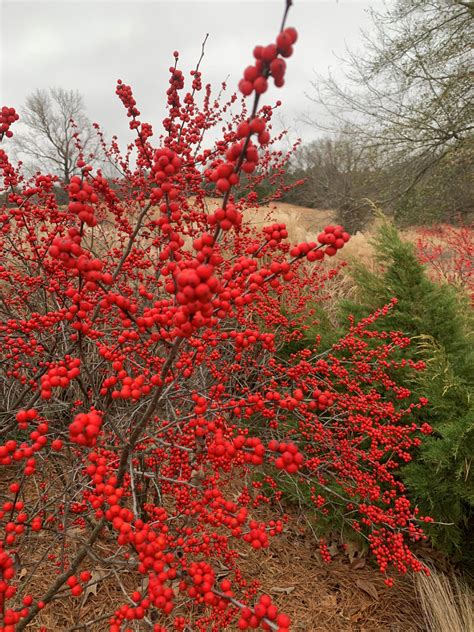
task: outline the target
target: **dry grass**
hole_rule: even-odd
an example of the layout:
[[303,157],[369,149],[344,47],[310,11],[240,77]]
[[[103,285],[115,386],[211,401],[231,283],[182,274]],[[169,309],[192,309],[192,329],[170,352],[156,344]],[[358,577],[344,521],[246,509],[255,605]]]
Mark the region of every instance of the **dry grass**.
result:
[[450,576],[432,569],[430,577],[420,574],[416,579],[416,588],[422,610],[426,628],[430,632],[474,632],[474,597],[472,591],[458,579],[454,576]]

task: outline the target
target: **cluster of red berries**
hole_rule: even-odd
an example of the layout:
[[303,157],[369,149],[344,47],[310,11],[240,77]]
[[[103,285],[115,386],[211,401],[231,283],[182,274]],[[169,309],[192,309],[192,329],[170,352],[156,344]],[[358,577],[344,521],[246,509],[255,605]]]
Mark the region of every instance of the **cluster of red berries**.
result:
[[231,460],[235,456],[236,452],[235,440],[232,441],[225,438],[221,430],[217,430],[212,441],[208,445],[207,451],[210,458],[215,461],[217,459]]
[[329,548],[325,540],[321,539],[319,543],[319,553],[323,562],[327,564],[331,562],[332,558],[330,553]]
[[[140,115],[139,111],[136,107],[136,101],[133,96],[132,90],[130,86],[125,84],[120,79],[117,81],[116,92],[123,104],[127,109],[127,115],[130,119]],[[133,120],[130,124],[132,129],[138,126],[132,126]]]
[[278,469],[282,469],[290,473],[296,473],[302,466],[304,462],[304,455],[299,451],[297,446],[293,443],[278,442],[277,440],[271,440],[268,445],[269,450],[276,452],[280,452],[281,456],[275,458],[275,465]]
[[278,36],[275,44],[270,44],[267,46],[255,46],[253,54],[256,61],[254,65],[249,66],[245,69],[243,78],[239,83],[239,88],[244,96],[249,96],[254,92],[259,95],[267,91],[268,85],[268,77],[272,75],[276,87],[282,87],[284,84],[284,76],[286,68],[286,63],[283,58],[287,58],[291,56],[293,52],[293,45],[297,39],[297,31],[291,27],[287,27]]
[[101,414],[95,411],[92,411],[88,413],[80,413],[76,415],[73,421],[69,426],[69,434],[71,442],[84,446],[92,447],[96,445],[97,438],[100,432],[103,420]]
[[326,245],[325,252],[327,255],[332,256],[336,254],[337,250],[341,249],[349,241],[350,237],[349,233],[346,232],[342,226],[338,225],[334,226],[330,225],[330,226],[325,227],[324,231],[318,235],[318,242],[323,245]]
[[134,541],[137,538],[138,532],[133,533],[132,524],[134,521],[134,515],[132,511],[126,507],[122,507],[119,505],[117,499],[117,504],[111,504],[113,499],[109,496],[108,500],[110,505],[109,509],[106,513],[107,518],[111,521],[114,529],[119,532],[117,539],[118,544],[122,546]]
[[54,182],[58,180],[57,176],[45,175],[39,174],[35,176],[35,185],[25,190],[25,195],[29,197],[44,192],[51,191],[54,185]]
[[276,223],[269,226],[264,227],[263,232],[268,245],[274,247],[284,239],[288,238],[288,232],[284,223]]
[[[243,160],[241,166],[242,171],[248,174],[253,173],[259,161],[258,151],[256,146],[250,141],[249,141],[246,146]],[[238,160],[245,146],[245,140],[243,140],[231,146],[228,151],[229,155],[225,157],[232,156],[232,160]],[[242,134],[242,127],[239,125],[240,132]],[[237,151],[239,151],[237,159],[236,157]]]
[[14,560],[3,550],[3,546],[0,542],[0,574],[4,581],[0,581],[0,593],[7,598],[11,598],[16,592],[16,588],[12,586],[8,586],[6,582],[12,579],[15,575]]
[[[49,426],[47,422],[41,421],[34,430],[30,433],[29,437],[33,443],[30,445],[26,442],[18,443],[18,441],[11,439],[0,445],[0,465],[10,465],[25,460],[24,474],[28,476],[35,472],[36,463],[34,454],[42,449],[48,442],[46,435],[49,430]],[[20,414],[20,419],[37,416],[28,409],[23,413]],[[53,440],[52,448],[57,450],[57,444]]]
[[213,525],[221,525],[225,526],[231,530],[233,536],[239,536],[242,532],[242,526],[246,523],[248,516],[248,509],[244,506],[239,506],[235,503],[223,498],[221,492],[216,487],[205,490],[203,497],[204,504],[209,505],[209,511],[207,517]]
[[[175,97],[177,90],[184,88],[184,76],[182,71],[174,66],[170,66],[169,71],[171,74],[169,81],[171,87],[167,89],[168,101],[169,105],[174,105],[173,97]],[[177,58],[177,55],[174,56]]]
[[283,613],[278,613],[278,608],[274,605],[270,596],[263,594],[259,599],[253,609],[246,607],[242,608],[238,625],[239,630],[254,629],[260,627],[265,630],[275,630],[275,623],[277,627],[277,632],[289,632],[289,627],[291,622],[289,617]]
[[80,372],[79,368],[81,363],[80,358],[74,358],[66,357],[65,359],[50,367],[46,373],[41,378],[41,399],[50,399],[52,395],[52,389],[56,387],[66,389],[69,385],[71,380],[72,380],[79,376]]
[[13,136],[13,132],[9,128],[19,117],[14,108],[12,107],[3,106],[0,111],[0,141],[5,136],[9,138]]
[[[0,173],[2,174],[3,182],[3,188],[13,187],[17,185],[19,181],[19,175],[13,166],[10,162],[6,153],[3,149],[0,149]],[[22,197],[12,193],[9,197],[9,199],[19,205],[23,203]],[[15,209],[11,209],[9,213],[15,214]],[[20,215],[20,211],[18,208],[18,212]]]
[[75,317],[78,322],[72,324],[73,328],[79,329],[78,323],[88,318],[89,313],[93,310],[94,304],[89,300],[82,299],[81,293],[77,292],[72,286],[64,293],[72,300],[73,304],[68,307],[66,314],[66,319],[72,321]]
[[321,261],[324,257],[324,252],[318,244],[314,242],[304,242],[292,247],[289,252],[291,256],[295,258],[299,258],[306,257],[308,261],[312,262],[317,261]]
[[212,591],[216,582],[215,574],[211,566],[203,560],[199,562],[192,562],[187,570],[187,577],[181,581],[179,587],[181,592],[185,592],[197,602],[212,605],[219,599]]
[[[165,571],[165,562],[161,561],[159,564],[162,570],[155,576],[149,574],[149,580],[148,591],[149,601],[157,608],[168,614],[174,609],[175,594],[173,588],[165,585],[165,581],[175,581],[177,574],[176,568],[172,567]],[[173,555],[162,555],[165,561],[167,557],[171,559]],[[147,605],[144,599],[141,606]],[[158,568],[158,561],[153,565]]]
[[276,521],[271,521],[267,526],[264,522],[260,523],[252,519],[249,523],[249,532],[244,534],[243,539],[251,544],[252,547],[256,549],[268,547],[269,543],[268,535],[274,536],[277,534],[282,532],[283,528],[283,524],[280,520]]
[[266,451],[265,447],[258,437],[244,437],[242,434],[234,438],[234,446],[238,449],[243,449],[243,457],[246,462],[255,465],[263,464],[263,458]]
[[119,390],[118,388],[112,391],[111,395],[113,399],[130,399],[137,400],[144,395],[149,393],[155,381],[152,376],[151,384],[146,381],[145,375],[140,374],[134,377],[129,376],[126,371],[122,368],[123,364],[119,361],[113,362],[113,368],[118,371],[117,375],[105,379],[102,385],[101,393],[105,395],[111,386],[116,386],[120,381],[123,387]]
[[220,282],[214,275],[214,267],[208,264],[201,264],[194,267],[188,267],[181,270],[175,275],[178,291],[176,294],[176,298],[179,304],[189,306],[198,303],[195,307],[200,309],[201,313],[211,313],[213,307],[207,307],[213,296],[220,288]]
[[[24,502],[20,500],[14,501],[16,502],[8,501],[4,503],[0,512],[1,520],[6,516],[6,521],[3,526],[5,534],[3,542],[9,546],[13,546],[16,542],[16,538],[25,532],[28,519],[28,515],[24,509]],[[9,487],[9,491],[17,497],[21,487],[20,483],[12,483]],[[18,514],[14,517],[15,511]]]
[[316,388],[312,393],[313,402],[310,402],[309,407],[314,410],[317,409],[321,411],[325,410],[326,408],[331,407],[334,403],[334,394],[327,390],[321,391],[320,389]]
[[19,410],[16,415],[16,419],[18,423],[20,429],[26,430],[30,421],[32,421],[38,417],[38,411],[33,408],[27,410],[23,409]]
[[192,85],[192,89],[196,91],[200,91],[202,88],[202,75],[200,71],[194,70],[190,70],[190,74],[193,78]]
[[259,159],[257,147],[249,140],[252,134],[256,134],[261,145],[268,144],[270,137],[268,132],[265,128],[267,124],[263,118],[255,117],[249,121],[240,122],[236,132],[237,139],[242,139],[234,143],[227,149],[226,156],[227,162],[216,160],[211,165],[205,172],[206,178],[210,181],[216,183],[216,187],[221,194],[229,191],[231,187],[239,183],[238,171],[241,170],[249,174],[254,171],[258,163]]
[[[10,583],[15,575],[14,559],[7,552],[3,550],[3,545],[0,541],[0,602],[2,605],[2,630],[6,632],[15,632],[17,622],[29,612],[26,607],[20,610],[20,611],[4,607],[5,601],[14,597],[18,589]],[[24,606],[29,606],[32,602],[31,596],[26,596],[23,600]]]
[[86,180],[81,180],[81,178],[77,176],[73,176],[68,187],[69,195],[71,200],[69,203],[68,208],[72,213],[76,214],[81,221],[92,227],[97,225],[97,220],[94,214],[94,208],[90,205],[98,202],[98,197],[93,188]]
[[214,310],[213,298],[221,289],[220,281],[214,274],[214,267],[210,264],[200,263],[198,259],[186,262],[186,267],[174,269],[174,278],[165,284],[165,289],[169,292],[175,294],[177,303],[182,307],[174,315],[173,319],[178,335],[189,336],[196,329],[209,322]]
[[179,196],[179,189],[173,186],[171,179],[178,173],[182,163],[181,159],[176,152],[167,147],[165,147],[155,151],[153,164],[151,168],[154,181],[159,185],[152,190],[151,197],[152,201],[157,201],[161,199],[163,195],[167,196],[168,200],[172,200]]
[[[343,248],[345,244],[349,241],[350,237],[349,233],[345,232],[342,226],[327,226],[322,233],[318,234],[318,240],[319,244],[314,242],[303,242],[291,248],[290,253],[291,257],[299,258],[306,256],[307,260],[311,262],[323,259],[325,255],[330,256],[334,256],[339,249]],[[323,250],[322,246],[326,246]]]
[[62,238],[58,236],[54,238],[51,246],[49,249],[49,253],[52,258],[61,260],[65,265],[65,267],[73,268],[75,264],[69,262],[72,257],[78,257],[83,254],[83,250],[81,247],[81,235],[78,229],[74,228],[70,228],[67,233],[67,238]]
[[111,292],[109,292],[104,298],[101,303],[101,306],[104,307],[115,305],[126,314],[135,314],[137,311],[137,306],[135,302],[126,297],[122,295]]
[[[97,289],[97,283],[102,283],[105,285],[111,285],[113,281],[111,273],[102,272],[104,265],[99,259],[91,258],[89,254],[82,249],[80,232],[75,228],[69,228],[66,238],[58,237],[54,237],[52,244],[48,251],[51,257],[60,261],[65,268],[72,271],[75,275],[80,275],[90,284],[88,289]],[[69,320],[73,320],[74,314],[70,312]]]
[[[253,135],[257,136],[260,145],[267,145],[270,139],[270,135],[266,127],[266,119],[256,116],[251,119],[246,121],[243,121],[238,125],[236,133],[238,138],[245,139]],[[228,152],[227,157],[230,159],[235,159],[236,149],[236,145],[232,145]]]
[[209,177],[211,181],[215,181],[217,189],[222,193],[224,193],[230,189],[232,185],[237,185],[239,182],[239,178],[238,174],[234,172],[234,165],[230,162],[225,163],[221,163],[217,168],[213,170]]
[[209,225],[212,226],[218,225],[223,231],[229,231],[232,227],[239,228],[242,222],[242,214],[238,211],[236,209],[235,205],[231,203],[227,203],[226,208],[219,208],[213,213],[208,216],[207,220]]
[[265,548],[269,546],[269,540],[265,528],[265,524],[261,529],[259,526],[251,529],[248,533],[244,534],[243,539],[251,545],[255,549]]
[[197,252],[196,258],[200,264],[210,260],[214,257],[214,251],[213,246],[215,242],[214,238],[211,234],[207,232],[203,232],[200,237],[199,237],[193,241],[193,247]]
[[[120,607],[115,613],[115,616],[110,621],[109,632],[120,632],[123,630],[130,630],[130,627],[125,628],[120,623],[124,621],[142,620],[145,616],[146,612],[150,605],[150,599],[141,599],[141,595],[138,591],[134,591],[131,596],[132,600],[136,602],[137,606],[132,606],[125,604]],[[162,627],[156,624],[153,628],[153,632],[158,629],[161,631]]]
[[69,587],[73,596],[78,596],[82,594],[84,587],[82,584],[87,583],[91,580],[92,574],[88,571],[82,571],[79,576],[79,578],[75,575],[71,575],[66,581],[66,583]]

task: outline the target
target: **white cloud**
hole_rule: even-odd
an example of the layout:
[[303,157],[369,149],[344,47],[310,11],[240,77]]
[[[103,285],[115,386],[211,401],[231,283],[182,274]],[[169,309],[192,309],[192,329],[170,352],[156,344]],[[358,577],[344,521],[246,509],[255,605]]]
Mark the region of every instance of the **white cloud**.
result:
[[[180,50],[182,67],[189,71],[199,56],[202,39],[208,31],[209,38],[202,68],[205,82],[209,81],[218,89],[221,81],[230,75],[229,87],[235,87],[245,66],[252,61],[252,50],[255,43],[270,43],[277,33],[284,2],[271,0],[261,2],[225,0],[211,2],[189,1],[160,2],[152,0],[137,2],[110,0],[86,0],[36,1],[4,0],[1,4],[1,102],[20,109],[27,95],[36,89],[54,86],[78,89],[83,95],[91,118],[99,122],[106,132],[129,138],[128,121],[114,92],[116,79],[120,78],[132,85],[144,120],[150,120],[157,129],[163,114],[163,102],[173,50]],[[283,102],[282,117],[293,129],[298,128],[297,117],[313,106],[304,96],[312,90],[310,83],[316,70],[324,72],[328,66],[337,64],[334,53],[342,54],[346,43],[353,46],[360,43],[359,29],[368,25],[367,8],[380,2],[365,3],[354,0],[323,2],[297,0],[291,10],[289,22],[298,28],[300,37],[289,63],[287,85],[281,90],[272,90],[266,96],[268,103],[280,98]]]

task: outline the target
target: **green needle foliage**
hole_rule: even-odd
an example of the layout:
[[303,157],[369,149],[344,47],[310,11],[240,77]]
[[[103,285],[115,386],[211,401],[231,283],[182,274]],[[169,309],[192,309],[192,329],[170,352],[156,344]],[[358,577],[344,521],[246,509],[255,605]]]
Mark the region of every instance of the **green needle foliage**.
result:
[[[398,301],[385,317],[374,322],[372,328],[387,331],[400,331],[411,338],[411,344],[399,352],[399,359],[423,360],[426,368],[420,372],[408,367],[397,371],[397,383],[410,389],[414,399],[428,398],[428,405],[418,412],[416,420],[420,425],[426,422],[432,426],[433,434],[422,437],[422,442],[412,461],[403,468],[401,477],[422,514],[433,516],[436,523],[426,528],[434,545],[474,571],[474,554],[471,534],[474,527],[474,489],[472,478],[474,451],[474,319],[468,297],[452,286],[431,281],[424,266],[419,262],[413,245],[402,240],[396,228],[384,220],[374,238],[376,265],[369,267],[362,262],[353,263],[348,270],[355,285],[354,299],[340,301],[337,323],[327,315],[324,301],[312,303],[312,316],[300,338],[284,346],[280,353],[284,357],[301,349],[312,347],[319,337],[319,350],[329,349],[349,328],[349,315],[357,322],[389,303],[394,296]],[[342,527],[342,523],[336,526],[338,513],[334,511],[331,525],[317,523],[318,533]],[[296,489],[286,489],[286,495],[300,504],[305,502]]]
[[405,375],[406,385],[415,396],[428,398],[429,404],[420,415],[420,420],[429,423],[433,428],[433,435],[425,437],[413,461],[404,468],[402,476],[414,500],[423,512],[433,516],[438,523],[429,528],[434,545],[464,562],[468,567],[474,565],[474,554],[471,535],[474,524],[474,489],[472,477],[474,450],[474,353],[473,316],[467,299],[451,286],[432,282],[417,259],[413,245],[403,241],[393,225],[385,221],[379,229],[374,240],[377,264],[374,271],[359,263],[352,266],[351,274],[357,287],[357,299],[341,303],[341,323],[345,322],[349,314],[361,319],[396,297],[398,302],[389,314],[375,323],[376,328],[401,331],[412,338],[412,344],[403,352],[405,356],[423,360],[426,364],[426,370],[419,372],[407,371]]

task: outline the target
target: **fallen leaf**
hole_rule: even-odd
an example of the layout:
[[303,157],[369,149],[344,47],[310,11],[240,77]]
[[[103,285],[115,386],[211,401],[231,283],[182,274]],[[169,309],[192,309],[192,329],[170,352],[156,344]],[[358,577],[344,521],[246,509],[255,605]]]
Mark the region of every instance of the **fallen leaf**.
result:
[[88,583],[84,590],[83,605],[85,604],[90,596],[97,596],[98,587],[100,582],[106,575],[106,573],[100,571],[94,570],[91,574],[91,578]]
[[323,597],[320,601],[320,605],[323,607],[328,608],[333,608],[337,606],[337,599],[336,595],[330,594]]
[[289,594],[295,590],[295,586],[290,586],[286,587],[274,587],[270,588],[270,592],[279,593]]
[[355,623],[359,621],[363,618],[363,613],[360,611],[358,611],[350,617],[351,622]]
[[367,553],[362,543],[350,540],[344,543],[344,549],[351,563],[355,559],[359,559],[365,557]]
[[26,568],[22,568],[18,575],[18,579],[21,581],[27,574],[27,570]]
[[376,600],[378,600],[379,599],[378,592],[374,584],[370,581],[361,579],[357,579],[356,581],[356,585],[362,590],[371,596]]
[[352,570],[358,570],[364,568],[366,564],[366,562],[365,558],[355,558],[351,561],[350,566]]
[[327,548],[328,551],[331,556],[332,557],[336,556],[339,552],[339,547],[337,542],[335,541],[333,541]]
[[357,604],[357,605],[349,608],[349,614],[352,620],[353,615],[355,617],[364,612],[366,609],[371,607],[372,603],[372,602],[368,600],[364,603],[362,602]]
[[19,556],[15,551],[13,554],[14,568],[17,572],[21,566],[21,562]]

